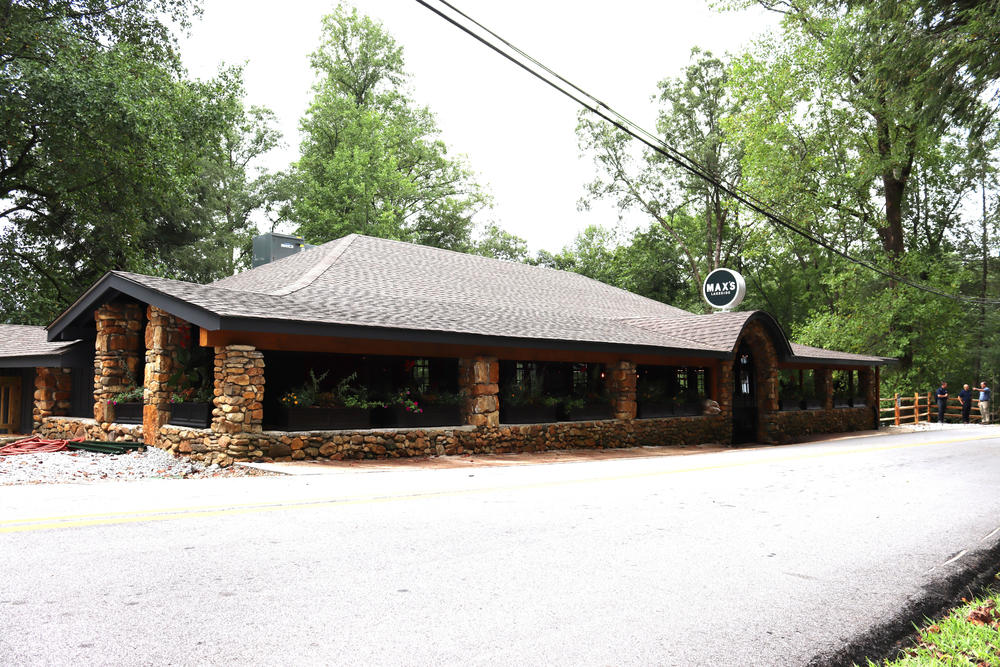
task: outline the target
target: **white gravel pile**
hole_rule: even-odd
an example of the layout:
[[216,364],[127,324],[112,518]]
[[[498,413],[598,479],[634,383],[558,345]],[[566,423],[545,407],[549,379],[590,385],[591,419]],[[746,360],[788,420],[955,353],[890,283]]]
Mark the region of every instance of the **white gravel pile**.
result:
[[947,422],[943,424],[932,422],[921,421],[919,424],[908,423],[904,423],[899,426],[889,426],[886,430],[891,433],[956,430],[960,429],[979,428],[986,430],[992,429],[996,429],[997,425],[992,424],[984,425],[975,422],[968,424]]
[[0,456],[0,485],[66,483],[86,483],[106,481],[127,481],[156,478],[236,477],[266,475],[273,473],[237,466],[225,468],[176,457],[161,449],[151,447],[143,451],[134,451],[118,455],[80,451],[66,451],[47,453]]

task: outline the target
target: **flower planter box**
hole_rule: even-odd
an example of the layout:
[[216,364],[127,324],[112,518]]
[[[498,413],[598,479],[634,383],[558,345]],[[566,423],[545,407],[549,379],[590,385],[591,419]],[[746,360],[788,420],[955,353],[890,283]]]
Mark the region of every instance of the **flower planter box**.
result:
[[143,420],[143,402],[121,402],[113,405],[114,423],[125,424],[142,424]]
[[669,418],[675,416],[674,405],[671,403],[663,403],[653,402],[651,403],[639,403],[637,406],[637,418],[641,419],[660,418]]
[[402,405],[392,405],[383,412],[383,425],[388,427],[409,428],[417,428],[441,426],[461,426],[464,422],[461,406],[455,405],[433,405],[421,404],[422,412],[417,413],[406,410]]
[[338,430],[355,429],[366,429],[371,428],[371,410],[359,408],[331,407],[282,407],[280,411],[281,417],[281,428],[291,431]]
[[557,406],[535,405],[520,405],[518,406],[503,406],[501,413],[501,423],[512,424],[552,423],[557,421]]
[[167,424],[178,426],[182,426],[192,428],[208,428],[210,424],[212,416],[212,403],[206,402],[184,402],[171,404],[171,413]]
[[564,412],[566,421],[590,421],[610,419],[613,418],[612,406],[608,403],[603,402],[588,404],[572,410]]

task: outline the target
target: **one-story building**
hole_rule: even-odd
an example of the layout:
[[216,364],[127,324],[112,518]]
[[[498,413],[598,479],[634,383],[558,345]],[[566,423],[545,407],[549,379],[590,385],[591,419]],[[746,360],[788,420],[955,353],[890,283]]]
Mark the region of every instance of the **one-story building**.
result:
[[[538,451],[552,448],[748,442],[780,443],[809,434],[877,428],[878,371],[889,359],[819,349],[790,342],[772,316],[763,311],[695,314],[571,273],[378,238],[351,235],[206,285],[115,271],[104,276],[46,328],[47,344],[90,354],[84,367],[63,361],[55,346],[48,357],[25,355],[35,376],[69,375],[62,385],[35,382],[35,430],[44,435],[143,440],[148,444],[227,465],[237,460],[388,457],[470,452]],[[0,348],[0,369],[13,359]],[[91,407],[85,418],[74,405]],[[65,386],[73,387],[66,406]]]
[[[93,416],[91,372],[93,365],[93,348],[77,341],[63,342],[48,342],[45,327],[0,324],[0,434],[25,434],[40,426],[43,418],[56,414],[71,416]],[[48,388],[45,400],[34,401],[36,389]]]

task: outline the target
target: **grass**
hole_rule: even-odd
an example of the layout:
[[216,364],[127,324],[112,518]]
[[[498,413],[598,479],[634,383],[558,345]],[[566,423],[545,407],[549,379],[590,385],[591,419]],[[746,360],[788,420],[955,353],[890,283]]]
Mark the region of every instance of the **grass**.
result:
[[1000,589],[995,587],[990,593],[971,601],[963,600],[963,605],[952,610],[947,617],[926,624],[918,629],[911,646],[902,650],[897,658],[876,663],[867,661],[868,667],[929,667],[947,666],[1000,667]]

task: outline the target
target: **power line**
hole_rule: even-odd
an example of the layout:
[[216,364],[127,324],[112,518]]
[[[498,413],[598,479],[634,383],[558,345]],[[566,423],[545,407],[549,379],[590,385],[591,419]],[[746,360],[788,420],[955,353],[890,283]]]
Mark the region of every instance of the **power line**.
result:
[[733,185],[713,176],[693,158],[674,148],[658,137],[542,63],[445,0],[437,1],[500,43],[527,63],[425,0],[415,1],[556,90],[671,161],[686,171],[706,181],[772,222],[849,261],[889,279],[916,289],[961,302],[979,305],[1000,305],[1000,300],[974,297],[946,292],[883,268],[867,260],[856,257],[838,248],[821,236],[801,227],[773,210],[771,205]]

